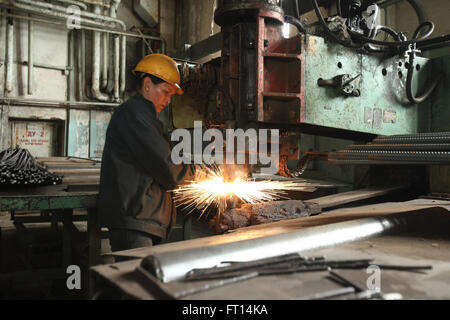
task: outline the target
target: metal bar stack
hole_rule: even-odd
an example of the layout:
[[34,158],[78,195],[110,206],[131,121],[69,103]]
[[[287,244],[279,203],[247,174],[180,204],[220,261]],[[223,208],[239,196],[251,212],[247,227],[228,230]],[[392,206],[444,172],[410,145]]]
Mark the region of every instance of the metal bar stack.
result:
[[29,186],[52,185],[60,184],[62,181],[62,177],[49,171],[38,164],[28,150],[19,148],[10,148],[0,152],[0,187],[23,186]]
[[431,133],[426,133],[384,136],[379,136],[370,143],[363,145],[352,145],[342,150],[329,154],[328,162],[332,165],[353,165],[357,164],[372,165],[400,164],[417,165],[427,165],[450,164],[450,132],[433,132]]

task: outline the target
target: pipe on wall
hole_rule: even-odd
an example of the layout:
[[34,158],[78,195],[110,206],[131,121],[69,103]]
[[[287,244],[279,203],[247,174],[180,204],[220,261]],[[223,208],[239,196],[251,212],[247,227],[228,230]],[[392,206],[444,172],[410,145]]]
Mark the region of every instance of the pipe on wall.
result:
[[28,84],[27,86],[28,94],[31,95],[33,94],[33,86],[34,88],[33,81],[33,70],[34,66],[33,51],[33,44],[34,22],[32,21],[28,21],[28,78],[27,80]]
[[114,92],[113,90],[114,101],[119,101],[120,99],[120,86],[119,82],[120,76],[120,40],[119,36],[114,36]]
[[121,70],[120,77],[120,93],[122,96],[125,91],[126,85],[126,38],[125,36],[121,36],[121,53],[120,72]]
[[[16,10],[18,9],[25,12],[29,13],[33,13],[38,15],[42,15],[54,18],[63,19],[61,20],[67,21],[72,15],[65,13],[46,8],[41,8],[26,4],[10,1],[4,3],[9,4],[8,8]],[[80,17],[80,24],[85,24],[98,27],[111,28],[115,27],[114,23],[108,22],[102,22],[93,20],[86,18]],[[26,1],[24,0],[17,0],[20,1]],[[0,4],[4,4],[1,1]]]
[[[120,46],[120,42],[121,38],[116,34],[114,37],[114,64],[113,62],[114,70],[114,83],[113,98],[116,103],[120,100],[120,78],[121,74],[120,71],[121,65]],[[117,14],[117,10],[121,0],[112,0],[110,7],[110,17],[116,18]],[[122,67],[125,68],[125,66]]]
[[[161,41],[164,46],[165,40],[164,38],[160,37],[153,36],[128,32],[124,32],[112,29],[110,25],[103,25],[104,28],[93,27],[85,25],[80,25],[80,29],[84,30],[95,31],[116,35],[123,35],[129,37],[133,37],[143,39],[148,39],[152,40]],[[64,23],[52,20],[49,20],[32,17],[24,16],[13,14],[4,13],[0,12],[0,16],[10,17],[21,20],[38,22],[39,23],[43,23],[56,25],[63,26],[66,24]],[[1,1],[0,6],[1,8]]]
[[7,19],[6,28],[7,37],[6,38],[6,69],[5,90],[5,96],[10,96],[13,90],[13,80],[14,48],[14,20],[10,18],[11,19]]
[[108,82],[108,76],[109,56],[109,34],[103,32],[102,37],[102,57],[103,55],[102,64],[102,72],[101,76],[102,78],[101,85],[101,89],[104,90],[107,88]]
[[85,55],[85,45],[84,30],[78,30],[77,33],[77,63],[78,71],[77,73],[78,77],[77,81],[78,85],[78,99],[79,101],[83,101],[85,97],[84,91],[85,89],[85,81],[84,83],[85,75],[85,63],[84,59]]
[[[120,64],[119,68],[120,74],[120,78],[119,99],[121,95],[122,96],[125,91],[126,87],[126,37],[121,35],[120,40],[120,44],[121,48],[120,53]],[[113,19],[117,19],[117,10],[121,0],[113,0],[111,1],[110,12],[110,17]],[[127,30],[125,26],[124,31]],[[115,41],[119,41],[116,38]],[[114,52],[117,52],[116,48]],[[116,83],[116,77],[115,79],[115,85]],[[116,42],[115,45],[117,45]],[[116,99],[116,94],[115,97]]]
[[[118,19],[107,16],[102,15],[101,12],[100,6],[96,5],[94,8],[94,13],[83,11],[80,12],[80,17],[83,18],[92,19],[92,21],[99,20],[106,22],[110,22],[117,25],[121,27],[123,31],[126,31],[126,24],[122,21]],[[68,8],[34,0],[14,0],[20,3],[53,11],[54,12],[66,13]],[[98,6],[99,10],[95,11]]]
[[[120,0],[113,0],[112,3],[110,12],[113,16],[105,16],[101,14],[101,9],[99,5],[94,6],[94,12],[80,12],[81,17],[96,19],[114,23],[121,27],[123,31],[126,31],[126,26],[124,22],[116,18],[116,14],[117,8],[120,3]],[[119,92],[120,95],[124,93],[126,88],[126,36],[121,36],[120,42],[121,46],[120,65],[120,85]],[[37,1],[29,0],[17,0],[18,2],[42,8],[58,11],[62,13],[66,13],[66,8],[63,7]],[[105,94],[100,92],[100,83],[97,91],[97,84],[94,80],[94,76],[93,77],[93,83],[92,92],[95,98],[101,101],[105,101]],[[96,57],[97,49],[96,46],[93,50],[93,63],[100,63],[100,60]],[[94,32],[94,36],[93,44],[96,45],[99,40],[97,40],[98,35]],[[102,85],[107,86],[107,78],[103,77]],[[97,73],[97,66],[93,64],[93,68]],[[97,76],[96,72],[95,76]]]
[[79,1],[73,0],[55,0],[55,1],[68,4],[77,6],[84,10],[87,10],[87,5],[84,3]]
[[[100,101],[109,101],[109,96],[101,92],[100,88],[101,56],[101,33],[96,31],[93,32],[92,47],[93,52],[92,57],[92,77],[91,92],[94,98]],[[94,8],[94,13],[96,14],[100,13],[101,9],[97,4]]]
[[[112,0],[112,3],[110,7],[110,17],[101,15],[100,13],[80,12],[80,23],[82,24],[81,28],[96,31],[98,29],[86,27],[89,26],[95,26],[104,28],[97,31],[99,32],[111,33],[121,36],[119,44],[120,46],[119,75],[119,95],[115,94],[115,99],[116,101],[120,100],[120,94],[124,94],[126,87],[126,36],[134,36],[148,39],[159,40],[162,42],[163,52],[165,51],[165,42],[163,38],[140,35],[131,35],[126,32],[126,26],[124,22],[116,18],[116,12],[121,0]],[[72,16],[66,13],[66,8],[61,6],[54,5],[43,2],[31,0],[23,0],[9,1],[2,1],[2,4],[8,4],[11,8],[35,14],[66,20]],[[113,28],[118,25],[123,30],[122,32],[116,31]],[[69,1],[60,1],[61,2],[69,3]],[[97,21],[92,19],[98,19],[103,21]],[[84,90],[85,86],[81,86],[82,90]],[[75,4],[75,1],[70,1],[71,2]],[[31,17],[28,21],[32,21]],[[101,85],[105,85],[103,81]],[[82,94],[78,93],[80,97]],[[117,52],[116,48],[114,51]]]

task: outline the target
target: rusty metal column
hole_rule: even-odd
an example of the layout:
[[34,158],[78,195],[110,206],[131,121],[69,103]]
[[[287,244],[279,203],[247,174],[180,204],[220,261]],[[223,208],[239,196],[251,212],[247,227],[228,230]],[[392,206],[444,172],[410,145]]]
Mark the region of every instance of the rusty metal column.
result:
[[284,12],[279,5],[280,0],[255,0],[251,1],[221,0],[218,5],[214,19],[216,23],[222,27],[222,56],[221,79],[220,79],[223,109],[228,111],[223,120],[236,120],[236,127],[243,128],[249,122],[264,121],[258,110],[263,107],[259,97],[264,88],[264,66],[263,51],[266,43],[265,36],[265,19],[268,19],[281,26],[284,21]]

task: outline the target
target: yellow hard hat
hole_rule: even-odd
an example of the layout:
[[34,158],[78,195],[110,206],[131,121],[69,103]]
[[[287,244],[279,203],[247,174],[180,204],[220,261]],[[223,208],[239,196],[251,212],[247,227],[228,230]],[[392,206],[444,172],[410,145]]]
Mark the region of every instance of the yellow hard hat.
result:
[[141,72],[153,75],[163,80],[172,85],[176,88],[176,93],[180,95],[184,93],[180,86],[180,74],[176,62],[171,58],[166,55],[162,54],[149,54],[140,61],[132,72],[136,75],[136,72]]

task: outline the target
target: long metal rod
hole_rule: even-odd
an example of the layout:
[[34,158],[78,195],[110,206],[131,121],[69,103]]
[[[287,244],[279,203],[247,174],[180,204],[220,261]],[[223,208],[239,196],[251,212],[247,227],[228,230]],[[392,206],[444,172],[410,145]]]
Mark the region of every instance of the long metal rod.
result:
[[404,214],[396,214],[394,215],[368,218],[313,227],[276,235],[217,245],[172,252],[156,253],[145,258],[150,270],[160,281],[167,282],[183,279],[191,269],[210,268],[218,265],[224,261],[248,261],[299,252],[328,247],[351,241],[355,241],[377,236],[400,227],[406,224],[409,216]]
[[83,101],[86,97],[86,34],[85,30],[81,30],[81,80],[82,80],[81,84],[82,96],[79,101]]
[[84,100],[83,87],[83,80],[82,67],[81,69],[82,63],[82,49],[81,51],[82,45],[82,30],[77,30],[76,34],[77,36],[77,84],[78,94],[77,96],[79,101],[80,101]]
[[0,103],[10,105],[19,105],[24,104],[31,107],[34,103],[35,106],[43,106],[45,105],[51,107],[59,107],[64,108],[68,106],[99,106],[112,107],[116,107],[120,105],[120,103],[110,103],[98,102],[76,101],[57,101],[51,100],[35,99],[13,98],[0,98]]
[[[67,35],[68,42],[67,40],[68,45],[67,52],[67,63],[69,68],[72,68],[73,60],[72,62],[73,42],[73,36],[74,32],[73,30],[69,30],[69,31]],[[71,81],[71,75],[74,73],[69,72],[65,72],[67,83],[67,101],[71,101],[73,87]]]
[[[32,59],[32,63],[33,67],[40,68],[55,70],[66,72],[64,71],[72,71],[73,69],[72,67],[68,66],[59,66],[46,64],[40,63],[34,63],[33,60],[35,59]],[[29,66],[29,61],[25,61],[13,60],[13,64],[17,64],[27,66]],[[0,62],[5,62],[4,60],[0,59]]]
[[34,41],[33,40],[34,26],[34,22],[32,21],[28,21],[28,82],[28,86],[27,84],[28,90],[28,94],[31,95],[33,94],[33,70],[34,66],[33,53],[33,45]]
[[7,20],[6,27],[7,36],[6,43],[6,70],[5,91],[5,95],[9,97],[13,90],[12,78],[13,76],[14,53],[14,23],[12,18]]

